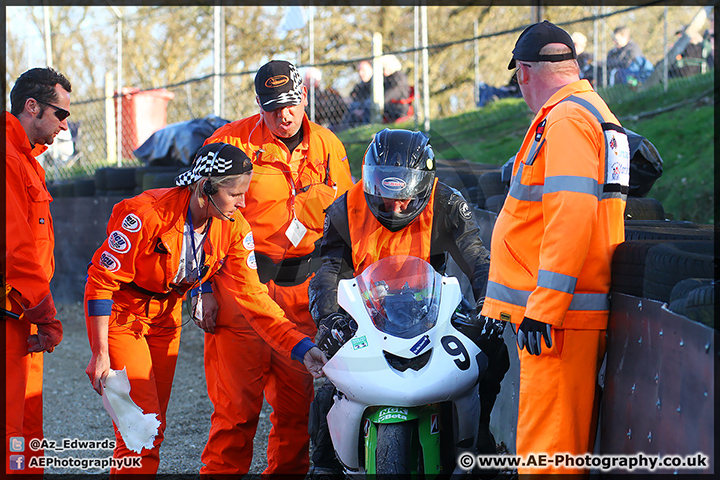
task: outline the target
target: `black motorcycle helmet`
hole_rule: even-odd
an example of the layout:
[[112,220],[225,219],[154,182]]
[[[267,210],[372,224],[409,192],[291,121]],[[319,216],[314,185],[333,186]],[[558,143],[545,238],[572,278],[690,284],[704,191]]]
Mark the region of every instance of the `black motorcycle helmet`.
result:
[[[365,153],[362,174],[363,187],[366,201],[371,211],[381,224],[391,231],[396,232],[411,223],[422,211],[428,203],[434,183],[436,168],[434,152],[429,142],[429,137],[422,133],[399,129],[395,130],[383,129],[374,136]],[[411,199],[405,211],[398,213],[386,210],[383,198],[404,200]]]

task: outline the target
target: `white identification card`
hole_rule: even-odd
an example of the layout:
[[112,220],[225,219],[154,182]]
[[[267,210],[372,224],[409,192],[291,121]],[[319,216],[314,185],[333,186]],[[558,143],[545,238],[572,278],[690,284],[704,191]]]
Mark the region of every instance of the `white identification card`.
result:
[[293,246],[297,247],[304,236],[307,232],[307,228],[294,216],[292,221],[285,233],[286,237],[290,240]]

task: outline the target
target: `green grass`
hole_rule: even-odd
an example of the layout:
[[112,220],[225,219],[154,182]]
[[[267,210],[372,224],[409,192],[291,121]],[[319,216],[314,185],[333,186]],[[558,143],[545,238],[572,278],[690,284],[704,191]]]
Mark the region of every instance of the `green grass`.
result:
[[[655,145],[663,159],[663,175],[657,180],[647,196],[659,200],[667,213],[677,220],[686,220],[698,223],[714,223],[714,76],[712,72],[694,77],[671,80],[665,92],[661,84],[643,90],[631,91],[624,87],[606,89],[600,93],[623,125],[644,136]],[[500,166],[514,155],[533,116],[522,99],[502,99],[477,110],[431,122],[430,137],[438,159],[466,159],[473,162]],[[365,126],[338,134],[346,147],[353,175],[359,179],[363,154],[374,133],[388,126],[378,124]],[[414,128],[413,121],[392,128]]]

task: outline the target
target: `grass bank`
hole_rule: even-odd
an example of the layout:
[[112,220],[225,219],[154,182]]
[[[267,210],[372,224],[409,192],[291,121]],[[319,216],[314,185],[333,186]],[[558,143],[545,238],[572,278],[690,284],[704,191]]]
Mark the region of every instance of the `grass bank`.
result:
[[[671,80],[666,92],[661,85],[633,92],[624,91],[621,95],[611,88],[601,93],[623,125],[644,136],[655,145],[663,159],[663,175],[656,181],[648,196],[661,201],[665,209],[675,220],[686,220],[698,223],[714,223],[714,73]],[[503,99],[487,105],[483,108],[451,117],[431,121],[431,142],[439,158],[448,159],[465,159],[482,164],[501,165],[516,153],[532,115],[522,99]],[[359,179],[362,156],[373,134],[388,125],[368,125],[338,134],[346,146],[353,173]],[[410,122],[395,127],[414,128],[414,123]]]

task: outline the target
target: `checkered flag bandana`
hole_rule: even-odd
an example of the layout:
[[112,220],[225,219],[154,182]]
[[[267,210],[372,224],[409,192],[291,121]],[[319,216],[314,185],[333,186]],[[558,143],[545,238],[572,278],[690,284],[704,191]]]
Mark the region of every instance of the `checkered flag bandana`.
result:
[[175,178],[175,184],[178,186],[187,186],[192,184],[204,177],[219,177],[246,173],[252,170],[252,163],[249,157],[240,149],[232,145],[224,143],[212,143],[202,147],[197,153],[192,165],[191,169],[184,172]]

